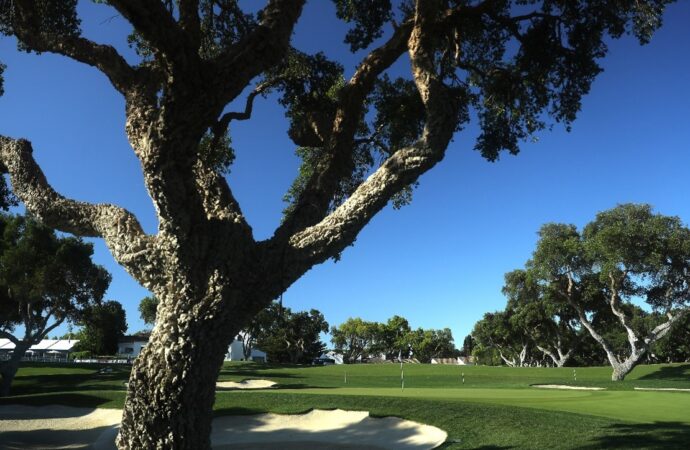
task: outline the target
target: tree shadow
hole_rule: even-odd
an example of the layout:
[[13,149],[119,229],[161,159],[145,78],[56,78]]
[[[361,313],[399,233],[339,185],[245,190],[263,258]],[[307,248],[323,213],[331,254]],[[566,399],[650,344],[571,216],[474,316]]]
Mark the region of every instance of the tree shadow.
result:
[[113,400],[94,395],[71,393],[49,393],[37,395],[25,396],[17,396],[0,398],[0,405],[22,405],[33,406],[56,405],[69,405],[75,407],[96,408]]
[[11,390],[12,395],[38,394],[59,391],[63,392],[67,391],[110,390],[125,390],[124,382],[128,380],[128,372],[120,371],[115,371],[110,373],[101,373],[97,372],[85,374],[63,374],[41,375],[28,375],[17,378],[13,384]]
[[678,422],[657,422],[644,424],[614,424],[606,427],[602,430],[605,434],[594,439],[593,443],[577,448],[581,450],[610,449],[621,449],[642,448],[649,449],[690,448],[690,425]]
[[[103,426],[84,430],[67,430],[45,429],[36,429],[25,431],[16,431],[2,432],[2,442],[0,445],[0,449],[13,450],[48,450],[70,448],[97,448],[100,450],[116,449],[114,442],[118,430],[118,426]],[[98,446],[93,445],[98,442]]]
[[639,378],[639,380],[658,380],[679,381],[683,381],[687,382],[690,378],[690,364],[680,364],[682,365],[666,366],[662,366],[656,371],[645,375]]

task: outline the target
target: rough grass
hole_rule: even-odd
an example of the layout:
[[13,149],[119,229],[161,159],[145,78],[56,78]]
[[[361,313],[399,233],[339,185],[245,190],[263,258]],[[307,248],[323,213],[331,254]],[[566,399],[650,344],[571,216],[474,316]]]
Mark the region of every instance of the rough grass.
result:
[[[315,408],[365,410],[376,416],[392,415],[438,426],[449,433],[449,441],[443,449],[481,448],[485,449],[528,448],[626,449],[631,448],[690,448],[690,393],[648,392],[633,391],[633,387],[690,387],[690,364],[640,366],[623,382],[611,383],[609,367],[577,368],[575,382],[572,368],[521,368],[418,365],[404,365],[405,389],[400,390],[400,366],[395,364],[334,366],[323,367],[277,366],[246,363],[231,363],[224,366],[219,379],[237,381],[249,378],[270,379],[280,384],[280,389],[261,391],[221,391],[216,395],[216,414],[248,414],[264,412],[299,413]],[[124,400],[124,386],[128,373],[128,368],[116,367],[112,373],[98,373],[99,366],[56,366],[35,364],[20,369],[10,398],[0,399],[0,403],[25,403],[39,405],[55,403],[79,406],[121,408]],[[533,388],[531,384],[571,384],[606,387],[607,391],[552,391]]]

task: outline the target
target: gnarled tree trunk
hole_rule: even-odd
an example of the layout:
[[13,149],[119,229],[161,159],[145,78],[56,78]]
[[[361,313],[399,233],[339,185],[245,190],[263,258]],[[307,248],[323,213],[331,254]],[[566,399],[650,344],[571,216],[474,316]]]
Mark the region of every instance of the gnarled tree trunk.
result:
[[[210,436],[216,381],[229,345],[249,319],[261,305],[270,302],[270,297],[263,302],[255,297],[242,296],[242,292],[220,288],[218,293],[211,292],[202,297],[184,296],[180,293],[169,292],[168,296],[157,296],[160,300],[156,324],[148,344],[134,363],[129,380],[129,389],[123,412],[122,425],[117,441],[118,447],[122,449],[164,448],[191,449],[210,448]],[[209,280],[209,288],[213,288],[213,280]]]
[[9,360],[0,363],[0,397],[10,396],[11,386],[20,364],[21,359],[23,358],[27,350],[30,348],[31,344],[24,341],[19,341],[19,343],[15,345],[12,355]]

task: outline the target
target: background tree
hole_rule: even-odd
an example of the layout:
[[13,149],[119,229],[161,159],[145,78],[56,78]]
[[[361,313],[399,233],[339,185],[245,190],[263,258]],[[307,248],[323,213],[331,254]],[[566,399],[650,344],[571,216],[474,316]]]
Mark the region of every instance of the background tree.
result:
[[451,330],[446,328],[440,330],[430,329],[426,330],[419,328],[413,332],[411,339],[411,347],[413,357],[422,363],[430,363],[433,358],[446,358],[455,356],[457,352]]
[[263,327],[255,330],[256,334],[256,346],[267,353],[269,361],[297,364],[311,363],[313,359],[319,357],[326,347],[320,340],[320,334],[328,331],[328,325],[322,313],[317,310],[294,312],[289,308],[283,307],[274,302],[271,306],[257,316]]
[[116,355],[118,348],[118,341],[127,331],[126,313],[119,302],[111,300],[97,304],[91,305],[84,310],[78,323],[82,328],[77,335],[79,351],[87,351],[94,355]]
[[385,324],[377,324],[377,327],[370,350],[371,354],[376,354],[383,355],[386,360],[394,360],[398,358],[410,358],[412,342],[412,331],[406,318],[396,315],[388,319]]
[[674,362],[690,362],[690,314],[686,314],[666,336],[655,343],[652,347],[652,352],[656,361],[669,363]]
[[[690,232],[678,218],[654,214],[650,205],[625,204],[597,214],[596,219],[587,225],[581,236],[573,225],[549,224],[542,227],[532,263],[546,278],[545,282],[550,284],[575,310],[581,323],[604,350],[613,369],[612,380],[621,380],[643,359],[652,344],[667,334],[675,323],[686,315],[690,309],[689,297]],[[636,315],[637,309],[632,302],[639,298],[665,319],[649,330],[645,327],[649,323]],[[628,347],[626,352],[618,353],[614,342],[605,333],[611,328],[600,325],[614,323],[625,331]]]
[[473,353],[474,348],[476,344],[476,341],[471,334],[469,334],[464,338],[462,347],[460,351],[461,356],[468,357],[470,357]]
[[141,299],[138,308],[140,316],[144,323],[151,326],[155,325],[156,319],[156,313],[158,305],[158,300],[152,296],[148,296]]
[[[547,117],[570,126],[596,75],[602,71],[596,61],[607,53],[606,41],[630,32],[646,43],[659,24],[667,0],[494,1],[417,0],[395,3],[385,0],[334,0],[338,17],[352,26],[345,39],[352,51],[365,54],[348,79],[341,64],[324,54],[309,55],[292,48],[289,41],[305,0],[270,0],[257,15],[243,11],[236,0],[195,0],[159,1],[109,0],[103,7],[112,8],[134,28],[129,40],[141,58],[129,62],[113,48],[82,36],[75,0],[61,2],[18,0],[0,2],[0,33],[16,38],[21,49],[41,53],[56,53],[99,69],[124,98],[127,137],[142,167],[144,183],[158,215],[158,234],[148,236],[131,213],[115,205],[77,202],[55,193],[33,158],[31,144],[25,140],[0,136],[0,170],[9,172],[13,190],[30,211],[51,227],[80,236],[104,238],[115,259],[160,301],[157,322],[147,346],[132,368],[118,441],[119,448],[209,448],[215,384],[228,344],[253,317],[315,265],[336,257],[355,240],[362,228],[390,202],[398,206],[408,201],[418,178],[442,160],[453,134],[476,116],[480,131],[475,147],[487,160],[495,161],[503,150],[517,154],[520,142],[547,126]],[[290,122],[289,134],[303,163],[286,196],[288,203],[284,219],[271,238],[257,243],[224,175],[233,159],[227,132],[232,120],[250,119],[254,98],[273,89]],[[385,72],[406,53],[412,69],[407,77],[391,80]],[[256,81],[242,112],[224,110]]]
[[[30,218],[0,214],[0,337],[8,339],[15,345],[11,359],[0,363],[0,396],[7,396],[21,359],[29,348],[47,337],[49,333],[65,321],[79,322],[88,308],[100,301],[112,278],[105,269],[91,262],[93,251],[92,245],[72,237],[58,237],[53,230]],[[22,328],[21,335],[14,335],[18,326]]]
[[511,312],[511,325],[522,330],[536,348],[553,361],[556,366],[561,367],[571,358],[576,350],[581,334],[578,333],[579,323],[575,310],[548,287],[540,284],[534,271],[516,270],[505,274],[505,284],[502,290],[503,294],[508,298],[506,309]]
[[514,325],[511,321],[511,316],[509,312],[503,311],[484,314],[483,318],[475,324],[472,334],[483,349],[494,348],[504,363],[511,367],[521,366],[525,365],[529,354],[528,350],[530,339],[523,329]]
[[342,354],[344,363],[353,363],[367,358],[372,351],[372,345],[375,341],[379,328],[379,324],[362,320],[358,317],[356,318],[349,318],[344,322],[338,326],[333,326],[330,331],[332,343],[336,352]]

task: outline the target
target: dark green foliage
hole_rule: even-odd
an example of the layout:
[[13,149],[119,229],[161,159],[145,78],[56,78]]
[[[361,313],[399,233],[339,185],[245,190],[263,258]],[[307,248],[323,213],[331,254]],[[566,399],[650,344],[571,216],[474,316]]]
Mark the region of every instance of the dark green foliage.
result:
[[317,310],[294,312],[289,308],[285,308],[276,302],[273,303],[257,315],[246,331],[254,338],[255,347],[267,353],[268,360],[272,362],[283,362],[295,364],[311,363],[313,359],[319,357],[326,347],[320,340],[320,334],[328,331],[328,325],[322,313]]
[[669,334],[654,345],[651,351],[653,361],[664,362],[690,362],[690,315],[686,315],[674,328]]
[[52,315],[53,320],[60,321],[67,319],[77,321],[81,319],[85,308],[94,302],[100,301],[112,278],[103,268],[92,263],[91,258],[93,251],[92,245],[77,238],[56,236],[53,230],[42,225],[33,219],[17,216],[1,215],[0,220],[2,231],[2,241],[0,245],[0,283],[3,287],[0,291],[9,293],[2,302],[8,302],[14,312],[12,316],[3,316],[2,327],[22,323],[32,335],[36,333],[41,339],[41,325],[48,326],[43,321],[46,313]]
[[6,65],[5,65],[0,62],[0,96],[4,95],[4,77],[3,77],[5,69],[6,69]]
[[78,344],[79,350],[89,352],[93,355],[116,355],[118,347],[118,341],[127,331],[126,314],[120,303],[112,300],[88,307],[83,313],[82,318],[78,324],[83,326],[77,337],[80,341]]
[[334,118],[337,105],[339,91],[344,86],[343,68],[341,64],[330,60],[322,53],[310,55],[293,49],[286,57],[281,65],[266,75],[267,82],[273,84],[280,93],[279,103],[286,108],[286,115],[290,121],[289,137],[298,145],[319,147],[324,145]]
[[220,174],[229,174],[231,166],[235,158],[235,153],[232,147],[231,139],[228,133],[222,135],[217,137],[208,133],[203,136],[199,146],[199,157],[206,167],[210,168]]
[[392,16],[390,0],[332,0],[336,7],[336,13],[337,17],[354,26],[346,33],[345,42],[349,44],[353,52],[367,47],[376,39],[382,36],[382,29],[384,25],[391,20]]
[[333,343],[335,352],[342,354],[344,363],[351,363],[360,362],[368,357],[372,352],[372,346],[376,341],[379,331],[379,324],[373,322],[365,321],[358,317],[356,318],[350,318],[338,326],[333,326],[330,331],[332,344]]
[[247,35],[258,24],[255,15],[243,12],[237,0],[201,0],[198,7],[202,13],[201,29],[202,33],[202,42],[200,52],[204,57],[211,57],[215,56],[231,45],[236,43]]
[[[28,348],[46,338],[50,332],[66,320],[77,322],[83,319],[85,311],[91,306],[100,302],[111,278],[107,271],[91,261],[93,246],[77,238],[56,236],[55,232],[31,218],[1,214],[0,219],[0,336],[11,339],[16,346],[11,359],[0,364],[0,396],[9,394],[11,384],[21,359]],[[23,335],[13,335],[19,326]]]
[[158,300],[152,296],[148,296],[143,298],[142,299],[138,307],[141,319],[148,325],[154,325],[156,320],[156,316],[158,304]]
[[[80,20],[77,15],[76,9],[77,5],[77,0],[63,0],[59,1],[51,0],[33,0],[32,22],[29,26],[38,30],[47,35],[74,36],[79,36],[80,32]],[[0,0],[0,33],[7,35],[13,35],[16,31],[18,17],[13,0]],[[26,51],[32,50],[25,46],[19,41],[19,48]]]
[[403,358],[409,358],[411,353],[412,337],[412,331],[406,318],[396,315],[388,319],[386,323],[377,324],[375,339],[371,346],[371,353],[385,355],[386,360],[395,360],[400,356]]
[[476,346],[476,340],[471,336],[473,335],[468,335],[464,338],[462,347],[460,351],[461,356],[463,356],[468,357],[472,355],[474,347]]
[[385,157],[390,156],[393,151],[412,144],[420,137],[424,126],[425,110],[418,91],[413,81],[400,78],[392,80],[385,74],[377,83],[371,99],[371,104],[376,112],[372,127],[375,131],[373,142]]
[[447,328],[439,330],[433,329],[426,330],[419,328],[413,332],[410,338],[411,344],[412,356],[422,363],[430,363],[433,358],[447,358],[456,356],[457,352],[455,348],[454,341],[451,330]]

